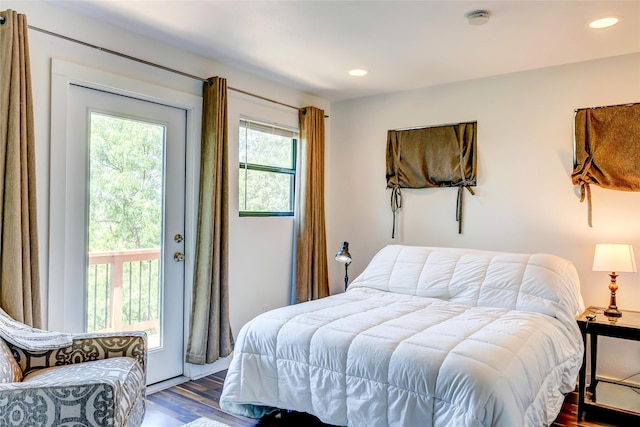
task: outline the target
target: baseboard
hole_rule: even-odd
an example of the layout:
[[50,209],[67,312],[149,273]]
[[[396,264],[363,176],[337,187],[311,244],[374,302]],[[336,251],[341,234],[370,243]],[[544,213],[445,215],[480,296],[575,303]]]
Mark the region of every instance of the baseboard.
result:
[[196,380],[215,373],[228,369],[233,355],[226,356],[228,357],[218,359],[217,361],[211,364],[200,365],[196,365],[187,363],[185,367],[185,375],[189,377],[192,380]]
[[153,384],[147,386],[146,391],[147,395],[152,394],[171,387],[191,380],[185,376],[179,376]]

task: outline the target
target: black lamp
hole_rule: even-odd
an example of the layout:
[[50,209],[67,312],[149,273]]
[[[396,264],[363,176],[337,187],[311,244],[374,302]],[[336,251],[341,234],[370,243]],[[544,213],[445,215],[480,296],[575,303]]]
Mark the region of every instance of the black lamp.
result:
[[335,260],[342,263],[345,263],[345,275],[344,279],[345,283],[345,290],[348,285],[348,267],[352,260],[351,254],[349,252],[349,243],[345,241],[342,244],[340,250],[336,253]]

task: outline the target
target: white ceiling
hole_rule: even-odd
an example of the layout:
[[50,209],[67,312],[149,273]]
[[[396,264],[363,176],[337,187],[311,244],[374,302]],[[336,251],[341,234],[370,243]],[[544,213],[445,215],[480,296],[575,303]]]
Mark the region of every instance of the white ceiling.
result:
[[[403,90],[631,53],[640,51],[640,1],[541,1],[213,1],[94,0],[82,1],[49,0],[69,9],[163,42],[333,101]],[[484,26],[470,26],[464,16],[468,11],[486,9],[492,12],[491,20]],[[621,17],[620,24],[600,31],[591,29],[587,25],[593,19],[611,15]],[[370,74],[360,78],[351,77],[346,72],[352,68],[366,68]]]

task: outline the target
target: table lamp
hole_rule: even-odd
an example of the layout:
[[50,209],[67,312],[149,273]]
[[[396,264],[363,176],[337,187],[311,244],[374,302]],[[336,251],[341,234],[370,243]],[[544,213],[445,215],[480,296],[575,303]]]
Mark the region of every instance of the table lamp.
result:
[[637,272],[632,245],[626,244],[596,244],[592,271],[604,271],[609,272],[610,278],[609,288],[611,293],[609,306],[604,312],[605,316],[619,317],[623,314],[618,310],[616,299],[616,293],[618,286],[616,282],[617,272]]

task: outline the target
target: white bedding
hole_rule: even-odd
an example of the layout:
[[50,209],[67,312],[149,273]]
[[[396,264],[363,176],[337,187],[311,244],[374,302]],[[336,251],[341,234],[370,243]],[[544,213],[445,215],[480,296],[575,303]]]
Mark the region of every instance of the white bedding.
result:
[[257,418],[275,407],[311,413],[328,424],[358,426],[541,426],[550,424],[559,412],[565,393],[573,390],[582,358],[582,340],[573,316],[582,306],[576,270],[569,261],[550,255],[526,255],[469,250],[399,246],[388,246],[381,250],[345,293],[264,313],[243,327],[238,338],[220,402],[221,409]]

